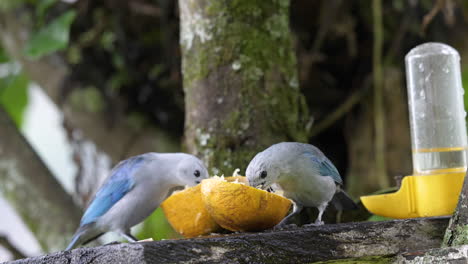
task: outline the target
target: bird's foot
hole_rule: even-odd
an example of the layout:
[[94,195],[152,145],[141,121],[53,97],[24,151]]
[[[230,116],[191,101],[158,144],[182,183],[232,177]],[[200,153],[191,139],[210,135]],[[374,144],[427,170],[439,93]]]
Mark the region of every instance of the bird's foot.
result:
[[139,240],[136,242],[150,242],[154,241],[153,238],[147,238],[145,239]]
[[119,232],[119,235],[126,240],[131,243],[139,241],[138,240],[138,239],[131,235],[130,231],[126,231],[128,232]]
[[308,227],[306,226],[316,226],[314,227],[324,225],[324,222],[322,221],[314,221],[316,222],[304,225],[304,226]]

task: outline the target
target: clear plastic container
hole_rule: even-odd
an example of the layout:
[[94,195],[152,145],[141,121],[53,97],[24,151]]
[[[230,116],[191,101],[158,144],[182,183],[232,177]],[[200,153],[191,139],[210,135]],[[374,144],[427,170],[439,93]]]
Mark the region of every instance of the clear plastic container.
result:
[[413,169],[415,175],[466,171],[467,166],[466,157],[467,137],[463,96],[464,92],[461,81],[460,64],[460,57],[457,51],[450,46],[440,43],[426,43],[413,48],[405,57],[408,93],[413,159]]

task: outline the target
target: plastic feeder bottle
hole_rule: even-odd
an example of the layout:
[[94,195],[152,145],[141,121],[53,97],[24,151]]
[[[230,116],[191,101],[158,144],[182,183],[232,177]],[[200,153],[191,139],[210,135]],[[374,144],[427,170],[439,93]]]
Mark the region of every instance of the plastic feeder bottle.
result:
[[407,218],[449,215],[454,212],[462,186],[467,166],[466,156],[467,144],[467,137],[463,96],[464,92],[461,81],[460,66],[460,58],[458,52],[450,46],[439,43],[427,43],[415,47],[405,57],[406,68],[413,161],[413,175],[404,177],[400,189],[394,193],[361,197],[361,201],[368,210],[374,214],[394,218]]

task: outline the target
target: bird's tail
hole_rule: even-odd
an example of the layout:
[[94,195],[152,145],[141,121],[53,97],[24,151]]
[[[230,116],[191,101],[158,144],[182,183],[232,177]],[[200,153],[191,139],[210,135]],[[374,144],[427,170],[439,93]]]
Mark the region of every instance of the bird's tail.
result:
[[332,200],[332,204],[334,205],[337,210],[354,210],[358,209],[358,207],[351,197],[345,192],[343,190],[339,190],[334,196]]
[[84,238],[82,238],[85,232],[86,231],[81,229],[81,228],[77,230],[77,231],[74,235],[71,242],[70,243],[65,250],[67,251],[82,243],[83,239]]
[[89,224],[82,226],[77,230],[72,239],[72,240],[66,249],[66,250],[70,250],[76,246],[83,244],[86,244],[101,236],[103,232],[95,228],[96,227],[92,224]]

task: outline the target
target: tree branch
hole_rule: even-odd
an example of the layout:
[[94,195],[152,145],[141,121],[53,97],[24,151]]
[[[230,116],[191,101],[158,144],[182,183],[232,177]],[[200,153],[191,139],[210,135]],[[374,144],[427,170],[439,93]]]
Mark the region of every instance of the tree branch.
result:
[[461,263],[468,263],[468,245],[463,246],[444,248],[439,249],[439,248],[415,252],[405,253],[398,256],[394,261],[394,263],[407,264],[433,263],[454,263],[452,264]]
[[2,246],[7,250],[13,255],[13,259],[19,259],[26,258],[27,256],[19,250],[18,249],[18,248],[11,243],[11,242],[6,236],[0,235],[0,245]]
[[378,177],[380,186],[383,188],[389,187],[390,185],[387,175],[385,156],[385,120],[384,107],[383,88],[384,84],[383,79],[382,58],[383,36],[382,5],[381,0],[373,0],[372,4],[374,29],[373,65],[374,95],[374,119],[375,141],[375,153],[376,173],[376,177]]
[[40,244],[45,251],[54,251],[62,249],[67,245],[69,239],[73,234],[79,222],[81,211],[50,172],[39,157],[18,130],[4,109],[0,107],[0,183],[0,195],[6,198],[25,222],[25,223],[34,234]]
[[442,239],[441,235],[448,222],[448,218],[433,218],[423,219],[396,220],[381,222],[368,222],[326,225],[315,227],[307,227],[286,229],[278,231],[267,231],[259,233],[244,233],[192,239],[168,240],[153,242],[108,245],[94,248],[81,248],[68,252],[60,252],[44,256],[13,262],[17,264],[38,263],[117,263],[308,263],[336,259],[376,256],[394,256],[407,251],[412,252],[430,249],[439,245]]

